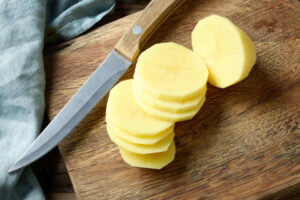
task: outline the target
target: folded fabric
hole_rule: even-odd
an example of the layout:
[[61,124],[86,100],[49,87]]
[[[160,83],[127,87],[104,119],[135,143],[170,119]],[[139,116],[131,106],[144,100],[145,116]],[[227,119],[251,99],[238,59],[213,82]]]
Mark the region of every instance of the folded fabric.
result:
[[44,87],[45,83],[43,65],[43,58],[42,53],[45,37],[47,43],[53,43],[59,41],[70,39],[82,33],[91,27],[105,15],[114,8],[114,0],[49,0],[46,5],[46,0],[0,0],[0,58],[1,62],[0,67],[0,200],[17,200],[21,199],[32,200],[44,199],[44,196],[36,179],[30,169],[21,170],[12,174],[7,173],[8,170],[16,160],[32,142],[36,137],[40,131],[44,110]]
[[81,0],[83,1],[75,0],[51,0],[47,1],[46,20],[46,30],[45,34],[46,40],[45,39],[46,44],[63,41],[70,39],[81,34],[92,26],[101,19],[114,8],[115,0]]

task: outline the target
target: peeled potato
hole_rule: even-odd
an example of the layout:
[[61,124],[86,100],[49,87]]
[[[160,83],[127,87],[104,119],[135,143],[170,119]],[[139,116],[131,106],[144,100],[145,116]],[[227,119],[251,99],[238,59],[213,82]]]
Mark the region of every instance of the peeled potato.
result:
[[194,51],[200,55],[207,65],[209,73],[209,83],[217,87],[225,88],[234,84],[246,78],[256,61],[256,52],[254,44],[246,34],[229,20],[223,17],[213,15],[199,21],[192,33],[192,46]]
[[166,137],[173,132],[174,132],[174,128],[173,127],[162,133],[158,135],[154,136],[146,137],[136,136],[129,133],[117,127],[113,124],[111,123],[107,123],[107,131],[114,134],[115,135],[119,136],[121,139],[126,140],[132,143],[139,144],[153,145],[161,140]]
[[158,153],[146,154],[138,154],[130,152],[126,150],[121,147],[119,147],[120,152],[123,159],[126,163],[134,167],[138,167],[156,169],[160,169],[167,165],[174,160],[176,151],[175,148],[175,142],[173,141],[171,145],[168,149],[167,151]]
[[136,103],[148,114],[158,119],[164,120],[172,122],[176,122],[188,120],[193,118],[201,108],[205,101],[205,96],[203,96],[197,106],[194,110],[180,113],[170,112],[165,111],[157,109],[146,103],[139,95],[135,93]]
[[182,113],[187,111],[191,111],[196,109],[206,92],[206,85],[200,95],[190,100],[180,102],[172,101],[161,100],[154,97],[150,95],[145,91],[143,90],[139,84],[134,81],[133,86],[134,93],[140,97],[144,102],[148,104],[152,107],[161,110],[169,112]]
[[116,144],[126,150],[134,153],[143,154],[155,153],[167,151],[167,150],[171,144],[174,138],[174,132],[173,132],[158,142],[152,145],[138,144],[132,143],[119,137],[112,132],[108,132],[108,134],[111,140]]
[[152,117],[144,112],[136,103],[133,93],[132,86],[133,80],[126,80],[121,82],[114,87],[110,92],[107,104],[106,113],[106,117],[115,123],[119,127],[135,135],[149,136],[158,135],[173,126],[174,126],[174,123],[157,119]]
[[206,85],[208,77],[208,72],[205,65],[197,54],[181,45],[170,42],[171,43],[162,43],[154,45],[146,50],[139,56],[136,67],[134,78],[149,94],[159,99],[180,101],[187,100],[200,95]]

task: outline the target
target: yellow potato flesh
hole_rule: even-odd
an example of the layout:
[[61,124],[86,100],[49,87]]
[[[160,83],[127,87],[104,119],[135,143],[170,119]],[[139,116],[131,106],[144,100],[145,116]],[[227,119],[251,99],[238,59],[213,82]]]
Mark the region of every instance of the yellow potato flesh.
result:
[[126,163],[134,167],[138,167],[156,169],[160,169],[167,165],[174,160],[176,151],[175,148],[175,142],[173,141],[171,145],[168,149],[167,151],[158,153],[148,154],[138,154],[130,152],[126,150],[121,147],[119,147],[120,152],[123,159]]
[[206,63],[209,73],[209,83],[217,87],[224,88],[232,85],[246,78],[256,61],[256,53],[254,44],[249,37],[229,20],[223,17],[213,15],[199,21],[192,33],[192,43],[193,49]]
[[162,43],[154,45],[146,50],[139,56],[136,67],[134,78],[149,93],[159,99],[180,101],[187,100],[200,95],[206,85],[208,77],[208,72],[204,63],[198,55],[192,51],[178,44],[173,43]]
[[206,92],[206,87],[204,87],[204,88],[200,95],[195,98],[191,99],[191,100],[179,102],[173,101],[161,100],[154,97],[148,94],[139,84],[134,81],[133,88],[135,95],[138,95],[144,102],[148,104],[152,107],[161,110],[169,112],[179,113],[183,113],[188,111],[192,111],[196,109]]
[[138,135],[138,134],[146,136],[157,135],[163,132],[174,125],[174,123],[157,119],[152,117],[144,112],[136,103],[133,93],[132,86],[133,80],[131,79],[129,80],[123,81],[116,85],[110,92],[107,104],[106,114],[106,118],[108,118],[114,122],[117,126],[133,134]]
[[174,132],[174,129],[169,129],[161,134],[155,136],[147,137],[136,136],[129,133],[117,127],[112,123],[107,123],[107,131],[114,134],[115,135],[119,136],[121,139],[126,140],[132,143],[138,144],[142,144],[151,145],[156,143],[166,137],[173,132]]
[[119,137],[112,132],[108,131],[108,134],[110,138],[114,143],[130,152],[141,154],[145,154],[162,152],[167,151],[167,150],[171,144],[174,138],[174,132],[173,132],[158,142],[152,145],[138,144],[132,143]]
[[205,96],[203,96],[197,106],[195,110],[179,113],[169,112],[157,109],[146,103],[139,95],[140,94],[135,93],[135,96],[137,104],[148,114],[155,118],[172,122],[176,122],[188,120],[193,118],[201,108],[205,101]]

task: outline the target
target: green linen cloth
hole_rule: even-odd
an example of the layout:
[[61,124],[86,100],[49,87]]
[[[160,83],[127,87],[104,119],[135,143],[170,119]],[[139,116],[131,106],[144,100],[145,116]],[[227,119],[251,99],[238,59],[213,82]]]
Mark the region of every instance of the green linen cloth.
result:
[[30,168],[26,168],[15,173],[11,174],[6,173],[16,160],[32,142],[36,138],[40,131],[44,110],[44,90],[45,84],[42,52],[45,40],[47,44],[70,39],[82,33],[91,27],[105,15],[113,9],[115,1],[113,0],[47,0],[8,0],[0,0],[0,112],[0,200],[36,200],[45,199],[41,189],[35,177]]

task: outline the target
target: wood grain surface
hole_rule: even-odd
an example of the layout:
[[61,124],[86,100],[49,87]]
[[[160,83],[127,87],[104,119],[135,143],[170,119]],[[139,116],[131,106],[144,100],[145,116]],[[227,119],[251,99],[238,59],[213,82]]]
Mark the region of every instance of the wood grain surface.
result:
[[[176,139],[177,153],[175,161],[161,171],[133,168],[123,162],[116,147],[109,139],[106,133],[104,118],[107,97],[103,99],[66,139],[60,144],[59,148],[65,160],[78,199],[274,199],[290,193],[299,191],[300,185],[300,132],[299,128],[300,110],[299,96],[300,92],[300,3],[296,0],[286,1],[268,0],[258,1],[226,0],[222,1],[212,0],[193,1],[189,0],[159,28],[147,43],[148,47],[157,42],[173,41],[191,48],[190,33],[198,20],[211,14],[217,14],[227,17],[240,27],[253,39],[257,49],[257,63],[248,78],[235,86],[223,90],[209,86],[205,105],[194,119],[176,125]],[[45,58],[47,81],[47,109],[51,120],[107,55],[121,36],[135,20],[137,15],[135,14],[94,30],[87,34],[49,50]],[[133,65],[122,79],[131,78],[134,67]]]

